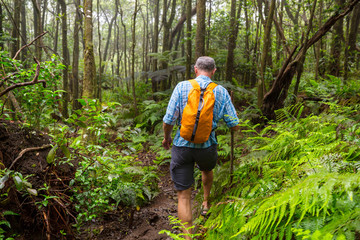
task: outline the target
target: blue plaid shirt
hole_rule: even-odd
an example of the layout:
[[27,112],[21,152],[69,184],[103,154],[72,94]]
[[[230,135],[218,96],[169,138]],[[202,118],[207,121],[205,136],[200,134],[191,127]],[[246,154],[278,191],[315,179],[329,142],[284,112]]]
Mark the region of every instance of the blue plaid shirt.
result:
[[[239,122],[235,109],[231,101],[231,99],[226,89],[218,84],[213,90],[215,97],[215,101],[213,113],[213,130],[217,127],[218,122],[223,119],[229,128],[236,126]],[[173,125],[177,124],[180,126],[182,114],[185,107],[187,103],[188,95],[192,87],[191,83],[188,81],[183,81],[178,83],[173,92],[168,105],[166,113],[163,119],[166,124]],[[192,143],[184,139],[180,135],[180,130],[178,129],[174,138],[173,143],[176,146],[180,147],[203,148],[207,148],[214,144],[217,144],[216,136],[215,135],[215,131],[212,131],[210,136],[208,140],[204,143],[198,144]],[[211,81],[210,77],[205,76],[201,75],[196,78],[196,80],[201,87],[206,87]]]

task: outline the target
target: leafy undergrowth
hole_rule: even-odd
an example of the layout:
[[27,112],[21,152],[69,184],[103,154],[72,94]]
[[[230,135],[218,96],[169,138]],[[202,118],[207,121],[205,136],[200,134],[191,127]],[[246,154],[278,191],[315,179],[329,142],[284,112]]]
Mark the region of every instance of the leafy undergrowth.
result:
[[[248,148],[249,153],[237,159],[232,186],[225,194],[216,194],[214,202],[219,202],[213,206],[211,215],[205,225],[207,229],[206,239],[334,239],[358,239],[360,235],[360,214],[359,207],[360,189],[359,160],[360,152],[359,147],[360,135],[358,114],[360,110],[360,105],[342,106],[327,102],[327,110],[318,116],[312,115],[300,119],[302,108],[298,106],[296,114],[283,110],[278,113],[284,121],[271,123],[260,131],[255,131],[253,126],[246,121],[242,123],[243,141]],[[230,165],[226,164],[216,170],[215,189],[223,189],[230,184],[226,174],[220,174],[227,171]]]

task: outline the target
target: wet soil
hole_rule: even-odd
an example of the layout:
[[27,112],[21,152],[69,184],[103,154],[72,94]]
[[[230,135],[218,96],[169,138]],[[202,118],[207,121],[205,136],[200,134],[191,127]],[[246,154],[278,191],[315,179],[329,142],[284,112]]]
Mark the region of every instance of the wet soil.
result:
[[[173,239],[164,234],[158,234],[162,230],[168,230],[174,233],[178,233],[180,231],[172,229],[172,227],[169,223],[169,216],[177,216],[177,200],[169,172],[169,164],[164,164],[166,165],[159,166],[158,173],[160,176],[160,180],[158,184],[160,192],[150,203],[134,212],[132,223],[130,223],[130,210],[120,210],[108,213],[104,216],[104,219],[98,222],[94,222],[87,228],[92,230],[93,234],[88,235],[88,239],[107,240],[114,240],[118,239],[131,240],[135,239],[144,240],[168,240]],[[153,164],[151,158],[156,156],[153,154],[146,154],[146,158],[143,153],[139,158],[145,164]]]

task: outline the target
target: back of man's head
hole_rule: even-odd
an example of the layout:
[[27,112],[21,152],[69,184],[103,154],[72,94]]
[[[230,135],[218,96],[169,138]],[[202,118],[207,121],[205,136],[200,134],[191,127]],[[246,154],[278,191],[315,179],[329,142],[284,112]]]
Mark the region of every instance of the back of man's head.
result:
[[203,57],[199,57],[196,62],[195,65],[196,68],[203,71],[210,72],[216,68],[215,62],[213,58],[206,56],[201,56]]

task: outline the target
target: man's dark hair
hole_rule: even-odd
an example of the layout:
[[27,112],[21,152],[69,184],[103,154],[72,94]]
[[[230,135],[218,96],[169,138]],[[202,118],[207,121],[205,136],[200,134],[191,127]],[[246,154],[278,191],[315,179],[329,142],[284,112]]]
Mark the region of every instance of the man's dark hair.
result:
[[205,72],[210,72],[216,68],[215,62],[213,58],[207,56],[203,56],[198,58],[194,66],[200,70],[207,71]]

